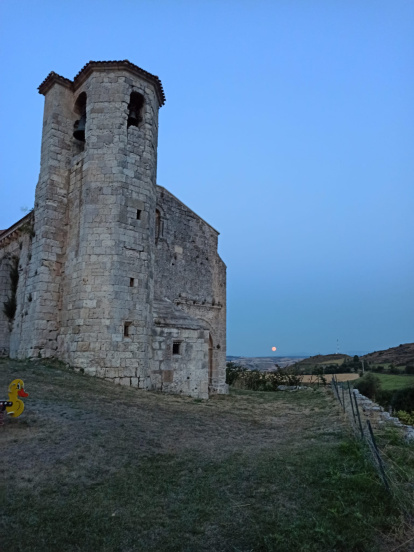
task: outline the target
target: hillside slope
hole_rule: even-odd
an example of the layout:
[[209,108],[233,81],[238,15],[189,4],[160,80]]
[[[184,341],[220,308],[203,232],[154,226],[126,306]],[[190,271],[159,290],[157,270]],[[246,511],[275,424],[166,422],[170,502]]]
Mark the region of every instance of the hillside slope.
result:
[[305,368],[313,367],[321,365],[325,365],[334,364],[340,365],[346,360],[350,360],[353,358],[348,355],[344,354],[339,354],[317,355],[313,356],[304,359],[298,362],[295,366],[300,369]]
[[414,365],[414,343],[400,344],[399,346],[380,351],[376,351],[363,356],[361,358],[368,361],[372,364],[392,363],[397,366],[406,366],[407,364]]

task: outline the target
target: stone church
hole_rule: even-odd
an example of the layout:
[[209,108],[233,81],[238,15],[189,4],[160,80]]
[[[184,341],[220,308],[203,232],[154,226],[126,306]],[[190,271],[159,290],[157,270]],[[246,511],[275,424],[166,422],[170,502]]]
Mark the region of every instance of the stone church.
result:
[[205,398],[215,393],[226,393],[225,374],[226,342],[226,268],[217,251],[218,232],[166,189],[156,184],[158,128],[158,110],[166,102],[160,79],[126,60],[118,61],[88,62],[72,81],[51,71],[38,89],[45,98],[39,180],[36,189],[34,210],[7,229],[0,232],[0,352],[13,358],[58,358],[79,371],[125,385]]

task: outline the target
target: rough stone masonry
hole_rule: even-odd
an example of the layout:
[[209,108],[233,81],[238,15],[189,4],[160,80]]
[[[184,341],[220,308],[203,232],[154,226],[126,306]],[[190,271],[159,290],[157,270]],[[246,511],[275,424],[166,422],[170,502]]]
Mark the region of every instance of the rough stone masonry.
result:
[[226,267],[217,252],[218,232],[164,188],[156,184],[158,128],[158,110],[166,101],[159,78],[126,61],[95,62],[91,61],[71,81],[53,72],[40,85],[39,92],[45,96],[40,171],[33,211],[8,229],[0,232],[0,352],[13,358],[55,357],[86,373],[126,385],[206,398],[213,393],[226,393],[225,374],[226,342]]

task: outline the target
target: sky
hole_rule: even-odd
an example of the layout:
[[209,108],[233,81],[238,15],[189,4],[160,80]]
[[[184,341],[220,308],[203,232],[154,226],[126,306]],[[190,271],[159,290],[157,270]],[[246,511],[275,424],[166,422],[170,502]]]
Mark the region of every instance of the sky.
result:
[[410,0],[119,0],[115,1],[95,0],[3,0],[0,4],[0,56],[4,80],[0,92],[0,113],[3,131],[0,137],[0,228],[7,228],[33,206],[40,161],[40,145],[44,98],[36,90],[51,70],[71,80],[89,60],[127,60],[160,77],[168,100],[161,109],[158,154],[158,184],[164,186],[219,231],[219,252],[227,266],[227,351],[228,355],[269,356],[276,345],[276,356],[342,352],[356,355],[414,341],[414,99],[414,2]]

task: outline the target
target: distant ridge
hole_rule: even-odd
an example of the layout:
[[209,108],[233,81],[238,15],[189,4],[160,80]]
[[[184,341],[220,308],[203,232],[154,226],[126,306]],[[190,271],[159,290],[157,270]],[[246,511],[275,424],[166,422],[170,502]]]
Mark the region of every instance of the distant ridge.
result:
[[297,363],[297,367],[303,368],[311,366],[313,367],[318,365],[325,364],[336,364],[341,365],[344,361],[353,358],[346,354],[336,353],[338,354],[318,355],[312,356],[302,360]]
[[[312,367],[323,364],[341,364],[345,360],[350,360],[355,356],[341,353],[336,354],[318,355],[311,356],[307,355],[293,355],[258,357],[251,357],[227,355],[226,360],[245,367],[251,370],[264,370],[262,371],[274,370],[276,364],[282,368],[296,363],[299,368]],[[414,343],[407,343],[386,350],[378,351],[362,355],[358,355],[360,359],[366,360],[373,364],[393,364],[397,366],[406,366],[408,363],[414,365]]]
[[400,344],[399,346],[390,348],[386,350],[372,352],[361,357],[363,359],[375,364],[388,363],[392,363],[397,366],[405,366],[408,364],[414,365],[414,343],[409,343],[405,344]]
[[294,364],[305,357],[301,356],[280,356],[258,357],[227,356],[226,359],[229,362],[233,362],[250,370],[258,370],[263,371],[274,370],[276,369],[276,365],[281,368]]

